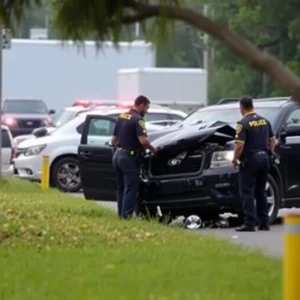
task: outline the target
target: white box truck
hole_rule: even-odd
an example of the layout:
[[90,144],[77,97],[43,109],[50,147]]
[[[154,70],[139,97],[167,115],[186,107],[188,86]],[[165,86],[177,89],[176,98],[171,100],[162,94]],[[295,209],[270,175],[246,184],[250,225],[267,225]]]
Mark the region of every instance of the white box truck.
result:
[[137,96],[137,95],[142,94],[148,97],[152,103],[164,105],[175,108],[179,108],[188,111],[196,107],[205,106],[207,105],[207,72],[203,69],[179,68],[133,68],[129,69],[120,69],[118,72],[118,101],[129,101]]

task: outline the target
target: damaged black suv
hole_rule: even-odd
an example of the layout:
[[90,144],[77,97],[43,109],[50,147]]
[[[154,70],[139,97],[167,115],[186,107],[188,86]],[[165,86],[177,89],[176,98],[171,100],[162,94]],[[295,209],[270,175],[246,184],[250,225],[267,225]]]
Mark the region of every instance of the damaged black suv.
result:
[[[242,202],[240,198],[237,172],[232,167],[233,149],[236,123],[241,117],[237,100],[224,103],[202,108],[190,115],[180,123],[168,128],[149,134],[149,138],[154,145],[161,148],[157,155],[146,155],[141,172],[141,182],[139,201],[141,210],[154,215],[159,210],[163,214],[174,216],[195,214],[201,216],[206,214],[241,213]],[[284,98],[271,98],[254,100],[255,111],[269,120],[272,124],[277,140],[276,152],[280,157],[280,163],[272,165],[266,187],[269,206],[269,212],[271,223],[276,219],[280,208],[300,206],[300,148],[300,106],[286,97]],[[87,117],[80,145],[78,151],[82,184],[84,193],[86,199],[109,201],[116,201],[116,183],[115,174],[111,164],[112,152],[109,143],[96,145],[88,143],[89,126],[93,119],[108,118],[94,115]]]

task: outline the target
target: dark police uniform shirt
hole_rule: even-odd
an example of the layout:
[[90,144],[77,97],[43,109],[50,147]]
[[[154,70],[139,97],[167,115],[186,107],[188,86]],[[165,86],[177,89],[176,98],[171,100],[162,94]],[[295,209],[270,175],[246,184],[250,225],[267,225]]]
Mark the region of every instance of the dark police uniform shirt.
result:
[[141,151],[143,148],[140,143],[138,137],[143,136],[147,136],[146,128],[145,126],[145,122],[141,115],[135,110],[131,109],[128,113],[121,113],[118,118],[116,123],[113,135],[116,136],[117,142],[117,146],[124,149],[131,150]]
[[249,113],[245,114],[241,121],[237,123],[236,131],[235,142],[244,144],[243,153],[242,151],[241,160],[246,157],[250,156],[256,152],[261,151],[268,151],[268,143],[270,139],[275,139],[271,125],[269,121],[261,116],[257,115],[254,111]]

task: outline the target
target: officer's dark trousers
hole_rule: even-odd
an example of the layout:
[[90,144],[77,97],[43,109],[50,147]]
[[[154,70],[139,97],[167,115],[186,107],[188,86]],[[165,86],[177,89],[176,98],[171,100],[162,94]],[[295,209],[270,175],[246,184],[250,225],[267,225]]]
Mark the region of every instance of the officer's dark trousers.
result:
[[131,156],[129,152],[125,150],[119,149],[114,153],[113,160],[113,165],[116,171],[117,177],[117,194],[118,214],[121,219],[126,219],[132,216],[133,214],[137,199],[140,182],[140,165],[137,156]]
[[[240,177],[241,193],[243,201],[243,205],[244,221],[245,225],[250,227],[254,227],[256,222],[256,214],[259,220],[261,225],[269,225],[268,208],[267,197],[265,188],[270,165],[269,157],[267,153],[262,151],[254,154],[252,156],[245,159],[240,168]],[[255,214],[255,198],[256,200],[256,213]]]

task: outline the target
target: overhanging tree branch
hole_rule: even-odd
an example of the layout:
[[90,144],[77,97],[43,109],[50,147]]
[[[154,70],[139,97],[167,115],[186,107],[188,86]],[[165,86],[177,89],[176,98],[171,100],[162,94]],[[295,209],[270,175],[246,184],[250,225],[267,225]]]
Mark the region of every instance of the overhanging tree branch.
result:
[[231,32],[225,27],[219,25],[203,15],[199,13],[187,8],[162,5],[152,5],[140,4],[131,0],[129,6],[138,13],[145,13],[146,11],[153,16],[159,16],[163,12],[166,17],[168,18],[180,20],[206,32],[223,43],[235,54],[247,62],[252,67],[267,74],[271,78],[278,83],[281,87],[294,96],[295,99],[300,102],[300,79],[292,73],[277,59],[269,55],[263,53],[259,50],[250,42]]
[[134,15],[127,15],[123,16],[121,20],[122,24],[128,25],[131,24],[139,22],[141,22],[148,19],[157,16],[152,12],[141,12],[143,13],[138,13]]

